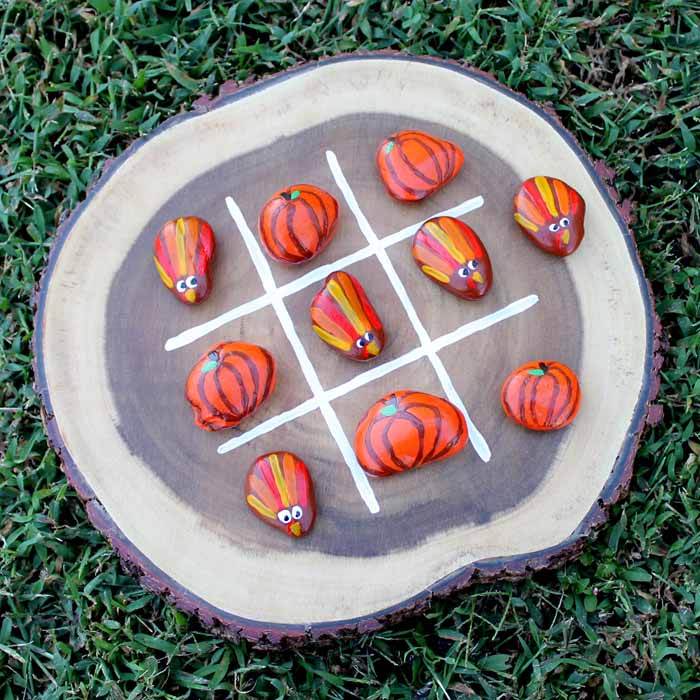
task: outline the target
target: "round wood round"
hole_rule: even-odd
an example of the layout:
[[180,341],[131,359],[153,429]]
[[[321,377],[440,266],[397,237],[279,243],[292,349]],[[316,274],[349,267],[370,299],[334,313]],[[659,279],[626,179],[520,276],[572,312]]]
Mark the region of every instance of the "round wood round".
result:
[[[522,575],[572,556],[628,485],[633,457],[657,383],[655,315],[633,240],[602,179],[558,121],[487,76],[452,63],[390,54],[349,55],[303,66],[212,100],[200,100],[197,111],[174,118],[114,160],[87,198],[60,229],[40,290],[35,335],[35,365],[48,434],[91,517],[140,580],[224,633],[270,644],[293,643],[378,628],[478,579]],[[449,460],[388,479],[368,479],[353,457],[351,444],[362,413],[386,392],[404,389],[428,391],[461,405],[469,416],[470,440],[465,450]],[[278,360],[278,387],[259,412],[232,431],[207,433],[196,428],[182,392],[188,372],[205,349],[221,341],[240,341],[265,346]],[[282,186],[306,182],[325,188],[340,202],[337,236],[319,257],[304,265],[284,268],[263,255],[255,230],[261,205]],[[423,220],[441,212],[460,217],[480,235],[493,262],[494,286],[483,300],[467,302],[447,293],[422,274],[411,257],[411,237]],[[303,540],[292,539],[256,520],[244,502],[244,476],[256,456],[275,450],[293,451],[307,463],[315,480],[318,515],[314,530]],[[350,362],[322,342],[312,330],[308,306],[329,272],[343,268],[359,278],[383,321],[388,339],[383,354],[368,364]],[[422,203],[400,203],[389,198],[376,173],[374,151],[384,137],[402,129],[421,129],[460,145],[466,162],[456,179]],[[579,417],[567,429],[538,435],[509,422],[500,405],[500,387],[510,372],[526,361],[559,360],[578,372],[583,396]],[[577,189],[586,200],[586,237],[579,251],[565,260],[543,253],[523,236],[512,217],[512,198],[523,179],[540,174],[559,177]],[[165,220],[187,214],[208,220],[218,238],[211,297],[198,307],[181,304],[163,287],[152,262],[153,238]]]

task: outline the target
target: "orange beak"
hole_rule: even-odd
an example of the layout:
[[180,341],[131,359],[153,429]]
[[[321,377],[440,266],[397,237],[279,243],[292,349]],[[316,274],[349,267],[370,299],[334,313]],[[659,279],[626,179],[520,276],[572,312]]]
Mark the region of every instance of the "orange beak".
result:
[[570,238],[570,231],[566,228],[561,234],[561,240],[564,245],[568,245]]
[[372,356],[378,355],[381,350],[380,346],[377,340],[372,340],[366,347],[367,353]]
[[288,526],[288,530],[292,535],[296,537],[300,537],[301,535],[301,526],[300,522],[297,521]]
[[481,284],[484,280],[483,277],[479,271],[475,271],[472,275],[472,279],[477,283]]
[[189,289],[185,292],[184,296],[186,300],[190,303],[194,303],[196,300],[196,294],[194,289]]

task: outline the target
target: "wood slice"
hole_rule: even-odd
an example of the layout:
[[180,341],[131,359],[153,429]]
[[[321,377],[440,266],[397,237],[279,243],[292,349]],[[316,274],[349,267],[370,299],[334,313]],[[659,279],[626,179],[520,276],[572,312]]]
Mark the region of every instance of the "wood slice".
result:
[[[395,55],[350,55],[305,66],[236,91],[166,123],[115,161],[60,230],[40,289],[35,338],[36,374],[49,436],[93,521],[146,586],[161,591],[223,633],[266,643],[292,643],[378,628],[478,579],[523,575],[574,554],[626,489],[639,436],[656,389],[655,314],[633,239],[604,182],[560,122],[485,75],[448,62]],[[483,196],[483,205],[461,215],[486,244],[494,267],[494,286],[484,299],[466,303],[429,282],[414,264],[408,236],[385,250],[431,342],[464,327],[465,337],[440,349],[432,360],[375,252],[345,268],[361,280],[385,324],[388,342],[383,354],[369,365],[350,362],[326,346],[311,330],[308,305],[322,284],[319,280],[282,299],[342,430],[332,430],[318,408],[265,433],[266,422],[315,397],[276,311],[269,304],[188,342],[166,341],[263,295],[266,291],[226,199],[231,196],[254,233],[262,203],[280,188],[305,181],[326,189],[340,202],[339,232],[320,256],[304,266],[285,267],[269,262],[277,288],[366,247],[368,228],[380,240],[399,230],[414,231],[425,218]],[[356,483],[343,452],[342,432],[351,441],[362,413],[386,392],[406,388],[447,395],[435,362],[440,363],[473,422],[468,447],[453,459],[391,478]],[[278,388],[257,414],[233,430],[209,434],[196,428],[182,390],[190,368],[210,345],[233,340],[266,346],[278,361]],[[314,530],[302,541],[287,537],[253,517],[243,499],[245,473],[255,457],[272,450],[294,451],[307,463],[315,479],[318,516]],[[422,129],[461,146],[466,163],[452,183],[419,204],[390,200],[377,176],[373,153],[383,138],[401,129]],[[539,358],[567,363],[580,376],[583,398],[579,415],[568,429],[548,433],[532,433],[508,421],[500,405],[500,386],[513,368]],[[524,179],[541,174],[562,178],[578,190],[586,201],[586,238],[577,253],[562,260],[538,250],[520,232],[512,216],[513,195]],[[164,221],[187,214],[207,219],[218,237],[211,297],[196,307],[181,304],[161,285],[152,262],[153,238]],[[331,150],[368,223],[358,220],[330,167],[326,152]],[[368,382],[364,373],[417,349],[415,360]],[[223,443],[257,429],[262,434],[223,455],[217,451]],[[357,386],[337,397],[332,389],[353,379]]]

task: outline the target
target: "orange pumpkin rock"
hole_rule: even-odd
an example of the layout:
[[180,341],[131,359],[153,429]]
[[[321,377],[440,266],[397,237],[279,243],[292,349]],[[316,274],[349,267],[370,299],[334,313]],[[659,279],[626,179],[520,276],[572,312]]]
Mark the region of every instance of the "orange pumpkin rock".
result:
[[163,283],[179,301],[188,304],[195,304],[204,301],[211,291],[211,281],[209,269],[215,250],[215,238],[210,225],[205,221],[196,217],[182,217],[167,222],[157,234],[154,244],[154,263]]
[[385,477],[451,457],[463,449],[468,439],[468,431],[464,414],[449,401],[426,393],[404,390],[386,395],[371,407],[363,417],[357,427],[354,448],[361,467],[372,476]]
[[424,274],[450,292],[461,298],[471,300],[480,298],[488,292],[492,283],[492,267],[487,251],[477,234],[468,226],[459,220],[448,216],[441,216],[426,221],[415,235],[413,243],[413,257],[418,266]]
[[253,514],[261,520],[293,537],[305,536],[312,528],[316,514],[316,509],[313,482],[306,466],[297,456],[289,452],[274,452],[258,457],[248,471],[245,484],[245,493],[246,501]]
[[526,180],[514,197],[514,217],[522,231],[533,243],[545,251],[558,256],[568,256],[578,248],[584,237],[585,202],[579,193],[563,181],[550,177],[539,176]]
[[186,382],[185,395],[193,409],[195,424],[204,430],[213,431],[233,427],[256,411],[275,388],[276,370],[274,359],[267,350],[256,345],[237,342],[229,342],[216,345],[203,354],[191,371]]
[[331,240],[335,232],[338,214],[338,204],[334,197],[322,189],[311,185],[301,184],[291,186],[274,194],[263,207],[258,224],[260,238],[268,254],[280,263],[291,265],[305,262],[320,254]]
[[562,363],[547,361],[538,361],[523,365],[512,373],[506,380],[502,388],[501,399],[504,411],[509,418],[528,429],[539,431],[547,431],[560,429],[570,424],[579,410],[581,394],[577,377],[571,369]]
[[455,177],[463,165],[464,159],[463,153],[459,147],[450,142],[420,131],[407,130],[396,133],[384,140],[380,145],[376,154],[376,161],[380,176],[390,196],[401,201],[419,201],[431,195]]
[[341,271],[332,273],[327,277],[323,288],[315,297],[311,306],[311,316],[314,330],[321,339],[350,359],[364,361],[372,359],[380,354],[384,345],[384,333],[382,324],[358,280],[347,272]]

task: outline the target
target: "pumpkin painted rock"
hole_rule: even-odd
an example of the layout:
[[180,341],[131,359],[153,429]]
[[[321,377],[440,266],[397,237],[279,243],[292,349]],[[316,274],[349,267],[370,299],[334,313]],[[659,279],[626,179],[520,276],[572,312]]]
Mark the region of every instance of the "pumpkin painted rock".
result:
[[305,536],[311,529],[314,523],[316,511],[313,482],[306,466],[297,456],[289,452],[274,452],[258,457],[248,471],[245,484],[245,493],[246,501],[253,514],[263,521],[293,537]]
[[451,457],[463,449],[469,439],[465,418],[461,411],[447,400],[426,393],[403,390],[386,395],[372,406],[363,417],[357,427],[354,448],[361,467],[372,476],[385,477]]
[[579,410],[581,395],[577,377],[571,369],[562,363],[547,361],[538,361],[523,365],[512,373],[506,380],[502,388],[501,399],[504,410],[507,416],[517,423],[532,430],[541,431],[557,430],[570,424]]
[[380,354],[383,348],[385,338],[382,324],[358,280],[347,272],[341,271],[333,273],[326,278],[323,288],[315,297],[311,305],[311,317],[314,330],[322,340],[350,359],[364,361],[372,359]]
[[480,298],[488,292],[492,283],[492,267],[487,251],[477,234],[468,226],[460,220],[446,216],[431,219],[425,222],[416,234],[413,241],[413,257],[421,271],[445,289],[458,297],[471,300]]
[[274,194],[263,207],[258,224],[261,241],[270,257],[283,264],[293,265],[305,262],[320,254],[331,240],[335,232],[338,214],[338,202],[327,192],[313,185],[302,184],[289,187]]
[[213,346],[201,357],[191,371],[186,382],[185,395],[193,409],[195,424],[204,430],[213,431],[233,427],[256,411],[274,390],[276,381],[276,370],[274,358],[267,350],[256,345],[237,342],[227,342]]
[[390,196],[401,201],[419,201],[431,195],[455,177],[463,165],[464,157],[460,148],[451,142],[432,136],[424,132],[407,130],[396,133],[384,140],[380,145],[376,154],[376,161],[380,176]]
[[209,269],[215,250],[215,238],[210,225],[205,221],[196,217],[183,217],[167,222],[156,236],[154,247],[154,262],[161,279],[165,285],[177,299],[186,304],[195,304],[204,301],[211,291],[211,281]]
[[525,235],[536,245],[547,252],[559,256],[568,256],[578,248],[584,237],[585,202],[578,192],[561,180],[542,175],[526,180],[514,197],[514,218]]

